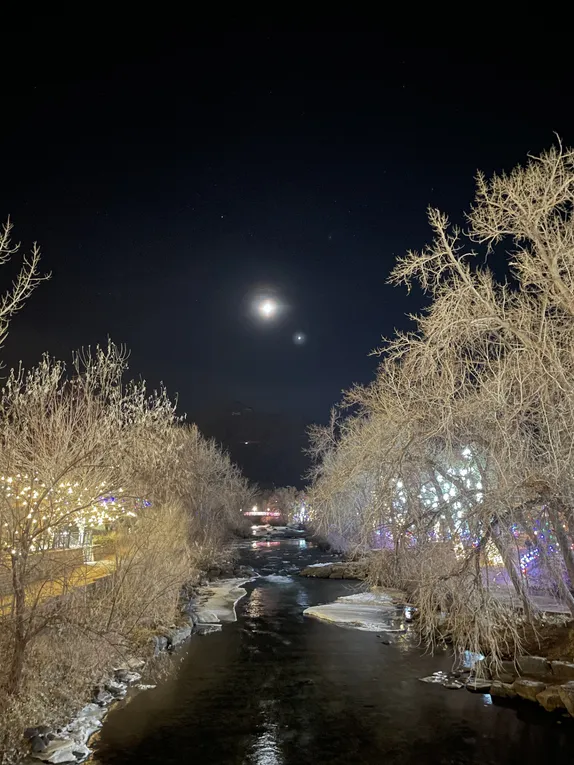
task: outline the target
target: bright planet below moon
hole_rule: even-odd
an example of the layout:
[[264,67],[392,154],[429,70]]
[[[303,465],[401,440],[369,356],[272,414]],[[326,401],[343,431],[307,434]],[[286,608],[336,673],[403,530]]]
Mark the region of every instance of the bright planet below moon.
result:
[[302,332],[296,332],[293,336],[293,342],[298,345],[303,345],[306,341],[306,335]]

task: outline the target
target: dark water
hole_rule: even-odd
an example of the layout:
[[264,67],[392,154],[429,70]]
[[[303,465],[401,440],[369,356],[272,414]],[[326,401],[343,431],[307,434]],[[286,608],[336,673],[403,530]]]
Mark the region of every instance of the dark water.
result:
[[[572,721],[548,715],[525,702],[511,707],[492,703],[491,697],[422,683],[418,678],[453,667],[447,655],[427,656],[409,640],[385,646],[375,634],[341,628],[301,616],[307,606],[327,602],[356,590],[349,582],[304,579],[296,576],[286,583],[262,579],[246,586],[249,594],[238,604],[238,623],[224,626],[223,632],[203,637],[195,636],[174,660],[178,671],[156,689],[138,694],[128,705],[109,714],[102,733],[97,761],[103,764],[186,764],[315,765],[411,763],[574,763],[574,727]],[[278,546],[243,549],[242,558],[266,575],[319,559],[318,553],[298,541],[284,541]]]

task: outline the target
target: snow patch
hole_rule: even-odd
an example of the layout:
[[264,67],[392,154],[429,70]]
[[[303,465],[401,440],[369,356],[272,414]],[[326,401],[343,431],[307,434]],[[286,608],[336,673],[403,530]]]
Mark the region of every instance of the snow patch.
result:
[[270,582],[281,584],[289,584],[293,582],[293,578],[289,576],[277,575],[271,574],[263,577],[262,578]]
[[328,566],[333,565],[334,562],[325,562],[321,563],[317,563],[306,566],[306,568],[316,568]]
[[248,592],[241,586],[252,579],[241,579],[228,579],[219,581],[209,586],[206,592],[206,596],[201,605],[201,607],[198,611],[198,622],[202,624],[212,624],[222,622],[237,622],[236,605]]
[[393,602],[391,595],[383,592],[361,592],[353,595],[341,597],[331,604],[310,607],[304,610],[304,615],[312,617],[339,625],[366,631],[379,632],[404,632],[402,621],[402,609],[397,607]]

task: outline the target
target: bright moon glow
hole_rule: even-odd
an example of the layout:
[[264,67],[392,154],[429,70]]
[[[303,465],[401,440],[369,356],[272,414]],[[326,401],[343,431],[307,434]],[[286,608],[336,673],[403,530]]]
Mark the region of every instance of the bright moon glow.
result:
[[261,302],[258,307],[258,310],[261,316],[265,318],[272,318],[276,314],[277,310],[277,303],[270,299],[266,299]]

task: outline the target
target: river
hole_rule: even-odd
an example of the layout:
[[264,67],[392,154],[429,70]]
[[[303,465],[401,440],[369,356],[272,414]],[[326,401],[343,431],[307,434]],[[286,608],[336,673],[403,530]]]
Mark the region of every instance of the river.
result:
[[247,594],[237,606],[238,620],[212,635],[195,636],[172,658],[173,668],[168,679],[108,714],[98,746],[97,762],[103,765],[188,765],[338,765],[357,763],[368,765],[446,763],[460,765],[468,763],[574,763],[574,724],[570,719],[554,718],[528,703],[493,703],[490,696],[423,683],[418,679],[440,670],[450,671],[453,662],[446,654],[426,655],[411,636],[386,644],[375,633],[346,629],[303,616],[303,609],[355,592],[358,583],[297,577],[296,568],[329,558],[302,540],[285,540],[278,543],[248,542],[241,545],[241,560],[259,571],[263,577],[246,585]]

